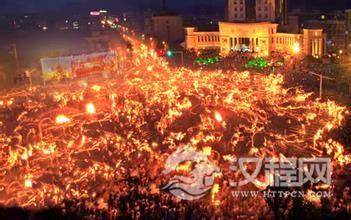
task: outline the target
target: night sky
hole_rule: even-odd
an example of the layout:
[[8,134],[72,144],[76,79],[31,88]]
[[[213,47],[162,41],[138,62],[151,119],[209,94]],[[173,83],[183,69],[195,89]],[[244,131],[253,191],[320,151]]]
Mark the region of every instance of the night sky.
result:
[[[161,0],[0,0],[0,13],[29,12],[58,11],[63,9],[78,8],[86,9],[90,8],[92,9],[98,7],[110,8],[116,10],[123,10],[144,9],[149,7],[154,8],[158,5],[160,5]],[[290,0],[290,8],[303,8],[307,3],[307,9],[323,9],[321,10],[340,9],[351,8],[351,0],[333,0],[335,1],[327,0]],[[223,6],[225,1],[226,0],[168,0],[169,7],[175,9],[181,9],[193,5],[206,5]]]

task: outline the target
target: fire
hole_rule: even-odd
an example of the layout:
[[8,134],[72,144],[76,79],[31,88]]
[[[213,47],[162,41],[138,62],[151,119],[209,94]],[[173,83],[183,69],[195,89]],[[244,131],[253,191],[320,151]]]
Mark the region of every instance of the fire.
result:
[[[14,121],[1,119],[0,140],[0,169],[0,183],[10,195],[0,194],[0,206],[9,206],[15,201],[18,206],[25,207],[33,203],[36,207],[61,206],[65,200],[78,201],[82,204],[89,203],[89,199],[101,202],[99,207],[93,201],[91,207],[97,209],[105,207],[107,194],[114,192],[119,196],[116,181],[127,179],[130,174],[160,183],[164,180],[160,172],[166,158],[183,144],[202,150],[205,156],[218,156],[218,163],[224,175],[231,172],[222,168],[242,155],[243,150],[247,154],[262,157],[273,157],[281,154],[287,157],[332,157],[332,165],[345,173],[344,166],[351,163],[350,155],[342,144],[332,139],[335,136],[329,133],[342,125],[347,114],[346,108],[331,101],[325,102],[313,98],[310,93],[305,92],[298,88],[287,88],[282,75],[271,74],[267,75],[241,72],[214,70],[210,71],[171,67],[151,49],[141,43],[129,38],[134,47],[131,51],[130,68],[124,70],[121,80],[94,79],[95,86],[87,87],[66,85],[39,87],[31,92],[25,90],[20,93],[6,94],[0,100],[10,100],[16,111],[7,110]],[[228,195],[225,186],[216,182],[211,192],[212,205],[223,204],[220,199]],[[189,172],[193,163],[189,161],[173,168],[181,172]],[[85,114],[95,114],[100,108],[104,110],[100,117],[89,117]],[[340,190],[338,184],[339,179],[335,178],[330,189]],[[260,208],[266,208],[266,203],[262,203]],[[87,100],[100,100],[93,103]],[[0,109],[7,108],[6,103]],[[27,176],[29,170],[33,176]],[[229,200],[229,204],[238,204]]]
[[96,92],[100,92],[101,90],[101,86],[97,85],[93,85],[91,88],[92,90]]
[[32,180],[30,179],[26,179],[24,182],[24,186],[27,188],[32,188],[33,184]]
[[217,122],[222,122],[223,120],[222,116],[219,112],[215,112],[215,118]]
[[217,184],[214,184],[212,189],[211,192],[211,196],[212,204],[216,206],[220,205],[220,199],[219,201],[216,197],[219,192],[220,192],[220,188],[219,184],[215,183]]
[[206,147],[202,149],[204,150],[203,151],[204,155],[209,156],[211,155],[212,149],[211,147]]
[[65,124],[70,122],[70,120],[67,116],[63,115],[59,115],[57,116],[55,122],[56,120],[56,124]]
[[96,112],[95,105],[92,103],[88,103],[86,106],[86,112],[89,114],[95,114]]

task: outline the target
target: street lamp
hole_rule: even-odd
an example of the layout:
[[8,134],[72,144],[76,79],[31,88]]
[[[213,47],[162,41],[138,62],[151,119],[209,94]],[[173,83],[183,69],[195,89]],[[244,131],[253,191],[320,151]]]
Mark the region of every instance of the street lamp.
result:
[[169,57],[173,57],[173,52],[169,50],[167,52],[167,56]]
[[172,51],[168,50],[166,54],[167,54],[168,57],[173,57],[175,53],[176,54],[179,54],[181,57],[181,65],[184,66],[184,55],[183,51]]
[[336,79],[328,77],[321,74],[318,74],[314,72],[310,71],[308,73],[315,76],[319,77],[320,84],[319,93],[320,99],[322,99],[323,93],[323,81],[324,79],[329,80],[330,80],[334,81]]
[[299,54],[301,50],[300,45],[298,42],[295,42],[293,48],[294,55],[295,54]]

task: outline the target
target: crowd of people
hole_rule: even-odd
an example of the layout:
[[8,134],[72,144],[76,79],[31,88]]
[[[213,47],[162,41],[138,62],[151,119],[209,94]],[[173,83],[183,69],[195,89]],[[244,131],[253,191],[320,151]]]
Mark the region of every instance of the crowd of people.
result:
[[[144,45],[137,45],[130,69],[126,70],[122,80],[104,80],[75,82],[71,85],[64,84],[56,86],[38,87],[23,91],[8,92],[1,95],[0,115],[0,204],[5,207],[0,211],[0,219],[8,219],[23,216],[29,219],[55,217],[95,219],[248,219],[290,217],[295,216],[317,218],[323,211],[331,217],[347,217],[351,205],[350,190],[347,185],[350,179],[348,150],[337,144],[328,143],[329,139],[337,140],[339,134],[331,135],[328,129],[340,126],[345,109],[332,102],[323,103],[310,99],[308,94],[296,88],[283,89],[283,76],[243,72],[228,72],[213,70],[172,69]],[[316,201],[310,198],[278,198],[266,199],[262,197],[235,197],[231,195],[233,189],[229,182],[239,176],[229,169],[230,159],[224,159],[242,155],[269,156],[285,155],[318,156],[327,154],[327,149],[335,167],[333,189],[337,194],[334,198]],[[172,174],[163,174],[166,158],[182,145],[192,145],[199,150],[210,147],[209,157],[222,170],[222,177],[215,181],[219,188],[217,192],[210,192],[201,199],[194,201],[184,201],[163,189]],[[239,65],[251,59],[251,55],[235,54],[230,57],[235,60],[234,64]],[[236,190],[266,190],[252,184]],[[35,211],[21,211],[10,208],[15,205]],[[313,189],[312,185],[307,184],[302,190]],[[37,208],[50,210],[36,212]],[[228,60],[228,68],[234,68]],[[324,149],[327,143],[330,148]]]

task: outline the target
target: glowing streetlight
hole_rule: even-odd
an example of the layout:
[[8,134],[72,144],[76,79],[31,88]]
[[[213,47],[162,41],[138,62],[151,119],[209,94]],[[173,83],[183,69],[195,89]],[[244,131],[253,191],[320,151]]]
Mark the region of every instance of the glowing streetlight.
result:
[[298,42],[295,42],[293,48],[293,50],[295,54],[299,54],[301,50],[300,46]]
[[173,55],[173,52],[169,50],[167,52],[167,56],[170,57],[174,56]]

